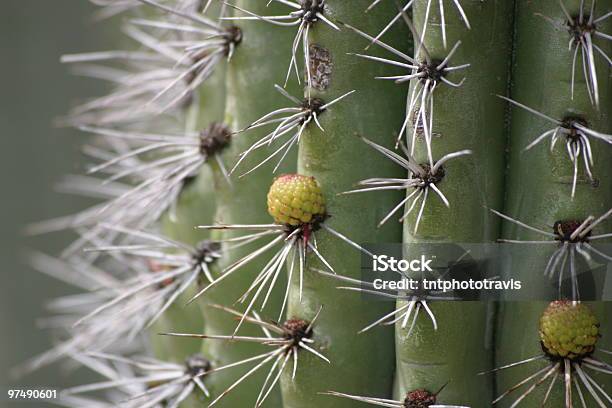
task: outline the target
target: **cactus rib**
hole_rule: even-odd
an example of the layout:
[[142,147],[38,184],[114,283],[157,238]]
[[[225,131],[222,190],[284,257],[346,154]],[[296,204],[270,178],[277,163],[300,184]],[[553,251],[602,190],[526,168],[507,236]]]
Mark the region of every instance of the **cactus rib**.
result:
[[[243,37],[226,71],[226,101],[225,114],[226,122],[233,131],[243,129],[274,107],[282,103],[283,96],[270,92],[272,82],[284,72],[279,63],[285,56],[284,52],[291,39],[289,33],[284,30],[274,31],[256,21],[239,21]],[[253,173],[247,178],[233,178],[231,187],[225,180],[218,168],[214,168],[217,211],[212,223],[204,219],[196,224],[269,224],[269,217],[266,211],[266,193],[271,182],[270,167],[265,165],[260,172]],[[252,283],[254,278],[265,266],[265,262],[256,259],[238,273],[232,275],[208,290],[202,298],[201,303],[226,305],[234,303]],[[202,351],[216,366],[222,367],[257,355],[266,348],[254,343],[202,342]],[[241,384],[240,393],[231,393],[218,402],[216,406],[231,407],[240,406],[243,401],[255,401],[265,378],[265,373],[257,372]],[[209,307],[202,307],[205,322],[204,333],[208,335],[223,335],[234,331],[237,322],[227,316]],[[240,153],[248,148],[254,139],[263,136],[261,129],[253,129],[249,134],[241,135],[234,134],[230,146],[222,154],[223,162],[229,164],[228,168],[232,168]],[[237,261],[257,249],[257,242],[244,245],[236,242],[236,248],[226,252],[212,272],[216,280],[222,277],[221,272]],[[236,367],[221,371],[207,379],[207,384],[214,399],[234,383],[242,368]],[[242,231],[230,230],[212,231],[213,236],[226,243],[225,247],[233,246],[232,240],[244,235]],[[260,13],[267,11],[274,12],[281,7],[272,4],[267,8],[265,2],[255,5],[242,0],[235,3],[239,6],[248,4]],[[279,310],[283,295],[275,289],[271,294],[267,306],[272,310]],[[275,407],[281,404],[280,393],[275,389],[266,400],[264,406]],[[245,161],[245,166],[253,166],[265,158],[263,150],[252,154]],[[290,152],[280,171],[289,172],[294,170],[295,157]],[[253,328],[244,326],[241,330],[241,335],[253,335],[258,332]],[[285,277],[279,276],[276,286],[282,288]],[[288,91],[293,93],[292,87],[288,87]]]
[[[336,105],[319,118],[325,133],[313,126],[306,128],[299,147],[299,173],[316,177],[326,194],[326,203],[330,217],[325,224],[357,243],[368,242],[400,241],[398,225],[386,225],[382,228],[377,228],[379,212],[397,199],[397,194],[389,192],[366,198],[357,196],[343,197],[336,194],[346,190],[358,180],[371,177],[374,169],[392,177],[401,175],[398,169],[356,138],[353,133],[368,137],[375,142],[388,146],[395,136],[393,130],[402,121],[401,112],[394,108],[402,103],[404,96],[399,88],[384,83],[375,85],[363,79],[381,75],[383,70],[373,64],[359,61],[347,53],[354,52],[356,36],[349,30],[338,31],[324,24],[313,26],[309,33],[309,48],[318,50],[317,56],[325,55],[324,59],[310,59],[309,68],[318,67],[327,75],[325,80],[305,90],[305,95],[330,101],[354,89],[355,93],[344,103]],[[289,315],[310,319],[322,305],[323,309],[314,338],[319,341],[331,364],[323,364],[307,355],[298,370],[295,382],[286,374],[280,379],[284,405],[294,408],[315,406],[324,407],[349,407],[355,404],[348,401],[337,400],[316,394],[331,388],[344,391],[389,395],[392,387],[393,357],[392,333],[386,328],[359,335],[355,335],[366,323],[391,310],[392,304],[365,301],[350,294],[336,291],[332,286],[331,281],[312,269],[322,267],[321,263],[312,252],[307,259],[308,268],[301,299],[299,295],[299,283],[294,273],[289,299]],[[391,7],[379,7],[366,20],[360,19],[368,1],[359,0],[351,2],[330,1],[325,3],[329,17],[339,24],[361,25],[364,30],[373,31],[389,18]],[[339,275],[355,278],[360,274],[358,251],[346,251],[343,243],[329,229],[317,237],[318,250]],[[344,367],[343,376],[334,375],[339,363]],[[353,106],[368,106],[367,110],[356,110]],[[407,46],[407,40],[399,43]],[[392,43],[398,49],[405,48]]]
[[[534,141],[534,136],[550,130],[549,121],[535,112],[541,112],[556,120],[569,117],[579,119],[581,126],[603,133],[610,133],[609,116],[612,97],[609,78],[599,77],[599,110],[593,105],[587,85],[588,76],[577,75],[572,79],[573,54],[567,50],[568,31],[551,29],[541,15],[563,25],[567,17],[558,1],[550,0],[533,4],[517,2],[513,74],[514,78],[509,97],[529,109],[513,104],[510,129],[508,176],[506,187],[507,200],[501,213],[528,226],[562,227],[559,232],[577,231],[569,225],[587,221],[590,215],[603,215],[609,210],[612,191],[604,180],[612,152],[603,143],[593,143],[589,152],[581,151],[582,159],[591,154],[594,162],[590,169],[595,181],[590,180],[587,171],[579,171],[575,179],[577,161],[568,160],[568,153],[561,149],[533,149],[527,154],[521,154],[522,150]],[[528,302],[510,302],[501,304],[498,318],[496,359],[500,365],[510,361],[522,361],[542,352],[537,339],[537,322],[545,306],[540,301],[559,297],[558,284],[543,277],[533,282],[522,294],[535,300]],[[556,247],[544,244],[531,246],[518,257],[514,257],[511,270],[504,271],[504,275],[526,280],[545,271]],[[534,373],[527,364],[497,373],[497,396]],[[575,391],[569,401],[561,381],[551,388],[547,406],[571,407],[583,404],[580,397]],[[578,276],[581,300],[594,295],[601,285],[596,269],[590,267]],[[540,240],[543,235],[509,221],[504,224],[503,238],[520,241]],[[524,405],[540,403],[548,391],[539,387],[522,400]],[[570,15],[578,16],[585,3],[577,0],[562,2]],[[609,312],[609,304],[593,305],[602,320]],[[601,8],[609,7],[609,2],[598,2],[594,11],[601,15]],[[597,225],[600,230],[609,232],[609,219]],[[609,349],[609,336],[602,336],[600,346]],[[518,330],[526,333],[519,342],[511,338]],[[569,298],[574,297],[573,285],[561,295]],[[587,405],[598,406],[591,396],[584,395]],[[609,379],[597,377],[598,384],[608,385]],[[609,20],[598,27],[604,31],[609,24]],[[599,71],[603,73],[602,61],[596,61]],[[568,255],[568,270],[574,260]],[[583,256],[574,256],[577,266]],[[570,89],[572,82],[579,86],[574,87],[573,97]],[[569,251],[578,245],[567,243]],[[545,65],[532,64],[546,59]],[[547,234],[557,232],[546,229]]]

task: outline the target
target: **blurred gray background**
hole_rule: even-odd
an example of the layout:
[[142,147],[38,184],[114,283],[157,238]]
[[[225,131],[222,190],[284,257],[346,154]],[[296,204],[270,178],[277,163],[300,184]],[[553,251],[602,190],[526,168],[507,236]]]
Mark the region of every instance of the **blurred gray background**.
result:
[[62,53],[79,52],[112,48],[116,34],[108,25],[95,22],[91,16],[95,8],[86,0],[1,0],[0,9],[0,161],[1,192],[0,255],[2,262],[0,273],[0,407],[47,407],[44,402],[10,402],[7,398],[7,389],[14,385],[19,388],[38,387],[61,387],[67,383],[66,370],[56,365],[16,380],[9,377],[9,369],[51,345],[49,333],[36,329],[36,319],[44,316],[44,303],[51,298],[68,292],[69,288],[32,270],[27,265],[27,249],[32,248],[51,254],[57,253],[71,238],[65,234],[56,234],[37,237],[24,237],[22,230],[27,223],[73,212],[83,207],[84,203],[74,198],[54,193],[53,185],[62,175],[80,170],[79,144],[83,136],[73,130],[54,127],[53,120],[65,113],[78,99],[101,93],[101,83],[69,75],[68,67],[59,64],[59,58]]

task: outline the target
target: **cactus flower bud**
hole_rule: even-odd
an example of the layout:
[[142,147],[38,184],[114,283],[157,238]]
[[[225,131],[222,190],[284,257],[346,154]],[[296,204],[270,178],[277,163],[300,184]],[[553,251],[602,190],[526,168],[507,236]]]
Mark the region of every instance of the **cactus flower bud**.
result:
[[294,226],[309,223],[325,215],[325,200],[320,186],[314,177],[310,177],[296,174],[290,174],[281,176],[275,179],[270,189],[267,197],[268,211],[276,223]]
[[544,312],[540,320],[540,337],[544,350],[549,356],[573,359],[585,357],[592,353],[599,336],[599,322],[589,307],[583,304],[565,300],[552,302]]

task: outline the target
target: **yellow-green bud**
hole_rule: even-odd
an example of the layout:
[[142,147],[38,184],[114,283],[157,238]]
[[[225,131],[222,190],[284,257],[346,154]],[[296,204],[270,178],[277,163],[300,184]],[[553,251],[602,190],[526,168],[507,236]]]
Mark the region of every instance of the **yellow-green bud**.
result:
[[599,322],[589,307],[581,303],[563,300],[551,302],[540,319],[540,338],[544,349],[548,356],[572,359],[582,358],[592,353],[599,337]]
[[296,174],[291,174],[287,175],[283,175],[275,179],[270,189],[267,197],[268,211],[277,224],[282,224],[296,226],[312,222],[316,218],[321,217],[325,215],[325,200],[320,186],[314,177],[310,177]]

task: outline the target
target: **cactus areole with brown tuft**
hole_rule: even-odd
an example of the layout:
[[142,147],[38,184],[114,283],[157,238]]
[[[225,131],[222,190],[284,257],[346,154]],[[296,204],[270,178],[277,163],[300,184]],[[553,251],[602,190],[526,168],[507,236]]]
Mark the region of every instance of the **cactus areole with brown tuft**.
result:
[[428,408],[436,403],[436,395],[431,393],[428,391],[423,389],[419,390],[416,390],[408,393],[404,401],[404,408]]

